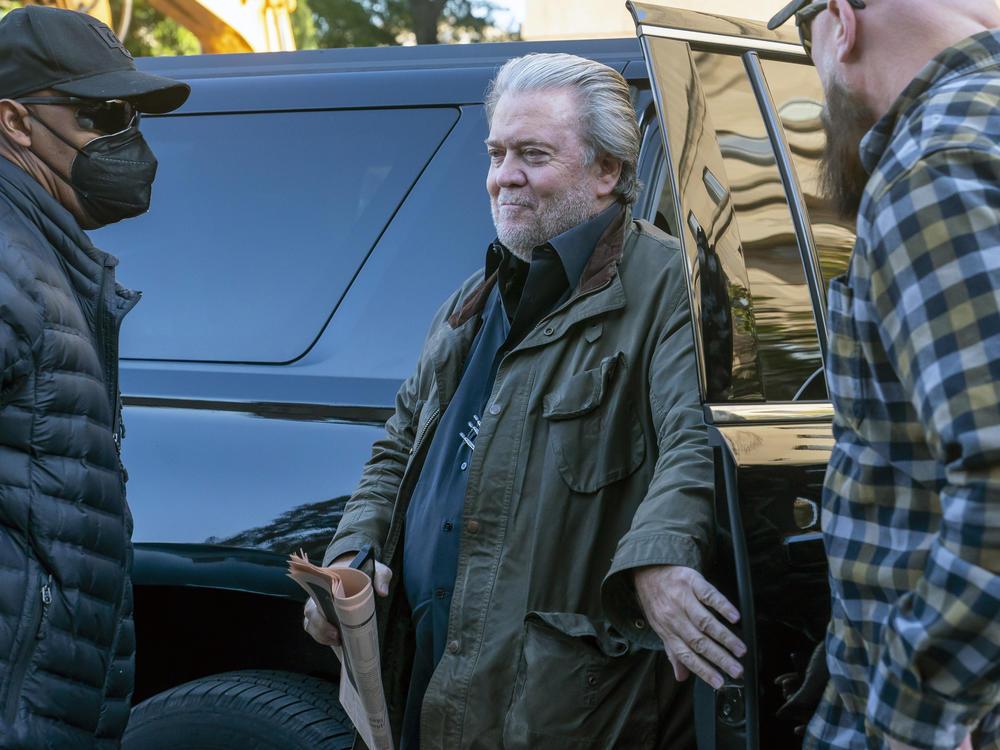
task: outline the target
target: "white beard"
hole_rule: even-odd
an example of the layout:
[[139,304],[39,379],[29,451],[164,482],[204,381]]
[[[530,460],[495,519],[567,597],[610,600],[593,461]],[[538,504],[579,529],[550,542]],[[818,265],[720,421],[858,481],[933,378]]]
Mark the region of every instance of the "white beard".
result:
[[[532,249],[597,215],[594,198],[585,185],[573,184],[560,195],[550,197],[540,204],[529,195],[522,200],[518,196],[519,191],[501,189],[499,195],[491,201],[492,214],[499,241],[519,258],[530,262]],[[526,204],[537,203],[534,213],[522,221],[506,220],[501,215],[499,202]]]

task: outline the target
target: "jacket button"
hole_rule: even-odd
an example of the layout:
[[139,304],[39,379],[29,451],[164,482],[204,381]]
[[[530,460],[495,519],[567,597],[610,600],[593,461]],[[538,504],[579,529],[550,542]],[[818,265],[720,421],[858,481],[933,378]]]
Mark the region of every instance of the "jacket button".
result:
[[598,677],[594,674],[587,674],[587,684],[592,687],[596,686],[598,682]]
[[466,523],[466,528],[469,533],[474,534],[479,533],[480,525],[476,520],[471,520]]
[[645,629],[646,623],[644,619],[638,618],[634,620],[633,624],[636,628],[640,630]]
[[460,649],[460,645],[458,640],[452,640],[448,645],[448,649],[449,653],[453,654],[457,654]]
[[501,409],[500,405],[495,402],[489,407],[489,413],[492,415],[497,415],[500,413]]
[[554,331],[554,327],[546,327],[543,332],[544,335],[549,336],[553,335]]

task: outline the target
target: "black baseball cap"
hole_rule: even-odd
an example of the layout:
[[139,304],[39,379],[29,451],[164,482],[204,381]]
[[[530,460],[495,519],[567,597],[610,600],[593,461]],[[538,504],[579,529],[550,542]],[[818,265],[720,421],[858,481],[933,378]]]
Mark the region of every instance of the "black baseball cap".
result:
[[106,24],[84,13],[51,7],[30,5],[9,12],[0,22],[0,98],[15,98],[46,89],[84,98],[130,100],[141,112],[164,113],[182,106],[191,89],[187,84],[168,78],[137,71],[132,56],[115,34]]

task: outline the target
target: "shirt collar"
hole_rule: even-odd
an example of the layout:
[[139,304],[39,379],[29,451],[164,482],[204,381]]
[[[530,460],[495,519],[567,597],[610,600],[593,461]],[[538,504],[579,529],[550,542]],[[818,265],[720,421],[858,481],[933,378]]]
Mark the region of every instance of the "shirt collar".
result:
[[886,113],[864,137],[860,145],[860,157],[865,168],[870,174],[874,171],[890,143],[898,123],[925,92],[950,80],[974,71],[1000,66],[1000,29],[984,31],[969,37],[944,50],[934,57],[903,90]]
[[[540,248],[551,247],[559,258],[571,290],[578,284],[589,259],[598,241],[612,221],[621,209],[620,203],[614,202],[613,204],[590,219],[575,226],[534,249],[533,254]],[[496,239],[488,248],[486,256],[486,277],[489,278],[511,252]]]
[[571,289],[576,287],[591,255],[598,241],[622,206],[615,202],[592,218],[570,229],[554,238],[548,243],[553,247],[560,259]]

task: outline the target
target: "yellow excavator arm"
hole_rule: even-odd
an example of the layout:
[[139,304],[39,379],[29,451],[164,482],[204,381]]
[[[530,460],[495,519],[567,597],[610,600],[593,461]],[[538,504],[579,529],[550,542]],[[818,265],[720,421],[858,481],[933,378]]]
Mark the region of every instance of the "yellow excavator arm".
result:
[[[148,0],[154,8],[192,32],[198,40],[204,53],[254,52],[295,50],[295,44],[289,16],[296,6],[296,0]],[[87,13],[103,21],[120,33],[121,24],[116,26],[112,21],[108,0],[25,0],[29,3],[67,8]],[[130,4],[127,0],[125,13],[129,13]]]

